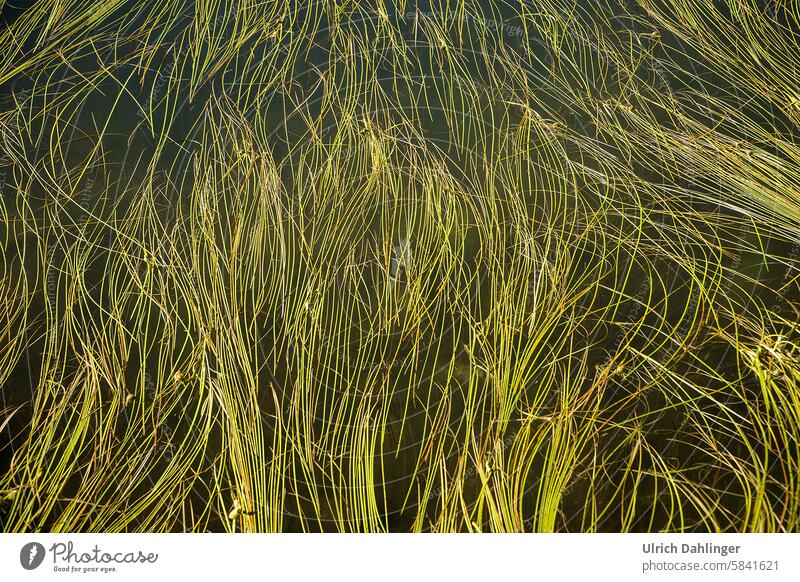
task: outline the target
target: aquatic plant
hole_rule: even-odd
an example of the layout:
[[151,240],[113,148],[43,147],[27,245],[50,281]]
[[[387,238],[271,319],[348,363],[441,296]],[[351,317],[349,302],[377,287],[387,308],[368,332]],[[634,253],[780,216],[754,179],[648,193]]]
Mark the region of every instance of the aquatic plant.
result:
[[800,521],[800,252],[800,112],[792,56],[798,52],[798,15],[787,7],[769,13],[752,0],[696,3],[438,1],[423,9],[404,2],[376,7],[332,0],[306,3],[154,2],[142,7],[118,0],[39,1],[0,32],[0,140],[3,152],[1,379],[4,466],[0,478],[0,520],[5,531],[795,531]]

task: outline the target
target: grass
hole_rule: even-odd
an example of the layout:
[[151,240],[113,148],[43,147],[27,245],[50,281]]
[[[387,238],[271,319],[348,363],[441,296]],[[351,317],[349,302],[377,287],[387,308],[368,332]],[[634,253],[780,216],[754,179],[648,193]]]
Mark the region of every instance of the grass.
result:
[[800,517],[800,329],[798,95],[790,55],[797,51],[798,16],[787,7],[768,15],[753,1],[615,4],[435,2],[425,12],[407,4],[375,10],[354,3],[156,2],[142,8],[105,0],[54,3],[42,0],[0,32],[0,43],[11,48],[0,60],[4,248],[0,372],[4,466],[0,481],[0,521],[5,531],[796,531]]

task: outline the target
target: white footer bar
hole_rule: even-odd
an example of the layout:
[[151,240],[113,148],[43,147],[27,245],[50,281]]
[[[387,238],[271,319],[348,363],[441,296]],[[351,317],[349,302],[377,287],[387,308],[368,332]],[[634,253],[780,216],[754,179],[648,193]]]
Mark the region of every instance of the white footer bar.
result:
[[800,581],[800,534],[718,534],[714,535],[628,534],[580,534],[454,535],[432,534],[348,535],[328,534],[233,535],[213,534],[4,534],[0,536],[0,580],[73,580],[92,579],[113,581],[217,579],[227,582],[235,580],[380,580],[384,578],[418,580],[540,580],[717,580]]

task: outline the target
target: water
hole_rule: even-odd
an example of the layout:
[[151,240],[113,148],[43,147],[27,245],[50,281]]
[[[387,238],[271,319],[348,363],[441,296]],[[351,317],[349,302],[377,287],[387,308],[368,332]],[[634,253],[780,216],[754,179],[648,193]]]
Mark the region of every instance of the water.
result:
[[[109,293],[148,287],[165,295],[113,315],[148,335],[119,349],[116,374],[136,405],[152,409],[157,454],[151,462],[153,476],[165,469],[193,422],[198,383],[213,381],[218,370],[250,369],[257,384],[241,399],[259,406],[243,424],[261,422],[256,438],[273,447],[278,416],[286,417],[303,398],[311,417],[291,444],[309,464],[308,473],[292,475],[282,528],[336,530],[336,504],[309,483],[357,470],[335,428],[384,418],[386,430],[375,454],[375,496],[386,530],[407,531],[417,516],[408,492],[418,493],[430,471],[456,471],[467,411],[479,418],[496,415],[498,373],[480,366],[500,347],[476,333],[500,292],[527,297],[507,319],[519,322],[538,317],[537,286],[563,252],[573,253],[567,267],[573,280],[588,272],[602,273],[602,285],[545,327],[521,327],[505,357],[510,369],[527,366],[524,345],[539,341],[534,363],[570,351],[570,358],[555,368],[588,391],[595,375],[562,370],[567,364],[599,371],[610,353],[623,348],[635,351],[673,357],[677,348],[651,329],[668,329],[678,339],[695,332],[693,317],[707,317],[687,270],[657,250],[682,245],[684,235],[668,213],[659,214],[679,188],[705,195],[685,201],[687,211],[703,211],[716,221],[703,225],[708,241],[740,235],[731,212],[710,201],[715,185],[684,173],[668,176],[666,166],[647,167],[633,155],[628,170],[654,187],[643,201],[657,218],[641,226],[641,243],[652,263],[643,266],[633,237],[602,270],[597,263],[603,241],[583,237],[591,214],[606,210],[608,236],[625,238],[639,208],[611,186],[601,162],[632,155],[608,131],[566,100],[562,83],[571,83],[604,104],[630,97],[605,63],[593,56],[581,70],[567,64],[587,48],[565,45],[555,53],[548,39],[531,36],[511,6],[489,18],[473,17],[455,27],[436,5],[396,10],[383,24],[373,12],[355,13],[334,32],[321,12],[310,9],[306,21],[320,19],[319,32],[307,39],[298,21],[281,40],[245,42],[234,56],[197,88],[182,53],[190,21],[163,37],[147,73],[135,68],[141,38],[123,44],[119,53],[84,54],[53,70],[54,94],[67,96],[105,65],[112,69],[75,103],[48,101],[38,91],[42,79],[15,78],[2,89],[6,112],[14,95],[28,95],[25,109],[45,113],[30,125],[30,136],[5,164],[4,201],[21,259],[13,258],[36,290],[27,311],[26,350],[2,388],[5,408],[23,406],[7,427],[3,469],[8,470],[11,452],[24,440],[46,362],[45,322],[68,326],[70,313],[83,319],[73,339],[114,350],[110,338],[127,336],[109,326],[107,317],[121,303]],[[747,247],[786,257],[790,243],[745,233],[746,240],[723,263],[737,274],[720,288],[745,304],[779,305],[787,269]],[[641,67],[641,77],[661,92],[702,87],[706,93],[732,94],[725,76],[711,76],[692,52],[663,31]],[[266,247],[257,264],[191,264],[209,257],[170,231],[187,216],[198,218],[193,230],[230,252],[255,240],[239,226],[291,224],[286,238],[260,232]],[[638,393],[635,384],[656,371],[647,360],[604,392],[602,404],[609,424],[663,408],[671,397],[657,391]],[[691,410],[676,406],[646,422],[648,443],[667,458],[687,459],[686,474],[700,480],[714,478],[691,458],[694,443],[674,439]],[[186,495],[195,507],[206,506],[221,462],[230,462],[230,427],[221,413],[202,452],[202,475]],[[176,255],[185,258],[186,281],[222,282],[214,293],[225,311],[190,314],[169,263]],[[609,512],[599,525],[604,529],[668,527],[671,517],[645,493],[636,500],[637,519],[627,524],[622,513]],[[589,478],[581,475],[564,494],[559,528],[581,529]],[[509,455],[519,419],[500,417],[477,434]],[[540,394],[541,374],[532,374],[520,388],[519,402],[537,402],[541,417],[558,409],[558,394]],[[66,248],[86,250],[83,285],[92,300],[73,305],[65,272],[76,272]],[[256,348],[247,362],[226,362],[222,347],[238,327]],[[717,371],[735,370],[736,358],[721,342],[707,341],[696,355],[715,362]],[[221,176],[198,162],[242,160],[242,147],[266,160]],[[555,159],[543,134],[528,129],[532,112],[550,122],[565,159]],[[62,344],[64,382],[78,372],[82,346]],[[161,230],[164,239],[134,244],[125,238],[138,231],[115,225],[137,216],[143,238]],[[171,408],[161,412],[155,377],[173,378]],[[597,455],[612,454],[629,436],[609,429]],[[146,285],[107,280],[108,268],[122,261],[130,280],[148,277]],[[564,229],[575,248],[544,248],[551,229]],[[588,169],[571,183],[554,171],[569,160]],[[657,67],[667,53],[688,73],[680,79]],[[483,484],[474,468],[463,483],[465,497],[477,496]],[[537,455],[524,486],[534,492],[545,460]],[[423,521],[434,520],[443,500],[435,485]],[[647,34],[619,13],[615,33]],[[613,498],[615,465],[606,486],[592,489],[600,501]],[[26,171],[44,171],[53,157],[55,172],[46,180],[26,180]],[[234,33],[224,13],[211,23],[221,36]],[[441,443],[443,466],[419,466]],[[80,490],[79,470],[60,495],[65,500]],[[441,23],[449,26],[445,49],[433,42]],[[487,240],[478,226],[496,221],[497,239]],[[225,527],[222,511],[204,521],[211,530]],[[792,127],[780,111],[762,123]],[[393,44],[378,34],[387,26],[403,41]],[[24,219],[44,238],[20,235]],[[691,376],[697,368],[678,360],[675,370]],[[532,85],[539,102],[527,103],[524,88]],[[222,485],[226,498],[237,487],[230,476]],[[59,127],[57,153],[46,134]],[[234,274],[248,275],[246,288],[236,288]],[[558,125],[581,139],[558,138]],[[61,247],[40,256],[57,235]],[[535,500],[529,492],[523,508],[532,513]],[[196,196],[205,179],[211,185],[204,198]],[[349,56],[358,66],[344,68],[338,60]],[[121,420],[115,431],[120,439],[129,428]],[[626,331],[641,320],[640,332],[628,337]],[[378,81],[359,84],[354,72]],[[107,399],[119,388],[102,384]],[[276,174],[253,175],[272,164]],[[419,287],[419,268],[431,275]],[[205,212],[214,228],[203,233]],[[343,233],[333,246],[326,233]],[[486,159],[499,160],[488,173]],[[691,253],[713,252],[691,245]],[[167,360],[175,371],[162,375]]]

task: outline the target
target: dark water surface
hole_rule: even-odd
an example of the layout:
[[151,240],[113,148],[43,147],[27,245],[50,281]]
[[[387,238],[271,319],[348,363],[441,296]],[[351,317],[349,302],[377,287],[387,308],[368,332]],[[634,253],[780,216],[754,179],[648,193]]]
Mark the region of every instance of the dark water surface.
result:
[[[177,219],[195,187],[195,157],[209,123],[208,105],[224,94],[254,123],[271,121],[259,144],[275,159],[284,193],[311,192],[310,166],[325,161],[304,159],[311,118],[321,130],[321,140],[335,140],[341,114],[322,105],[328,99],[320,75],[338,75],[330,33],[320,12],[321,26],[286,81],[252,102],[246,66],[274,58],[276,69],[287,56],[281,43],[243,45],[235,62],[190,96],[188,80],[179,91],[169,88],[165,79],[174,75],[175,51],[180,50],[180,30],[167,34],[150,73],[140,77],[130,65],[117,66],[79,106],[59,147],[66,167],[74,171],[95,153],[96,163],[82,176],[73,201],[53,213],[46,185],[32,183],[24,192],[15,188],[14,169],[6,164],[3,196],[13,222],[33,217],[42,235],[52,228],[54,216],[66,237],[80,238],[90,232],[107,242],[95,248],[83,284],[96,295],[96,304],[82,317],[99,322],[108,303],[103,280],[118,234],[93,220],[123,215],[137,203],[138,185],[150,181],[158,188],[153,207],[165,225]],[[431,309],[431,323],[423,337],[410,338],[375,328],[374,314],[382,308],[379,286],[386,268],[369,257],[390,251],[395,287],[404,292],[406,263],[426,250],[413,247],[423,227],[411,211],[425,212],[425,176],[407,163],[415,150],[400,143],[391,155],[392,165],[404,168],[395,196],[367,204],[358,192],[369,184],[354,162],[347,182],[363,210],[342,243],[341,256],[328,256],[329,248],[310,249],[319,261],[356,264],[357,278],[342,267],[329,295],[312,299],[323,303],[325,312],[336,312],[345,291],[363,303],[363,311],[343,310],[351,348],[334,348],[345,361],[316,361],[311,369],[334,401],[341,386],[361,387],[380,370],[403,390],[394,391],[384,449],[394,456],[379,480],[386,484],[378,493],[389,530],[405,531],[413,526],[413,511],[403,510],[433,411],[447,389],[450,394],[448,423],[454,435],[463,434],[464,395],[473,373],[489,392],[489,382],[473,369],[470,355],[457,347],[469,342],[470,318],[447,308],[457,297],[447,291],[447,271],[442,270],[441,286],[425,290]],[[564,102],[547,82],[553,59],[569,59],[569,48],[554,56],[546,40],[526,34],[513,6],[502,7],[487,26],[505,36],[504,50],[526,57],[527,80],[509,73],[505,88],[492,87],[486,57],[478,34],[467,26],[458,40],[460,67],[470,79],[464,87],[443,75],[437,49],[423,40],[421,17],[442,8],[420,5],[393,13],[389,19],[415,55],[412,83],[398,83],[397,61],[384,60],[377,71],[391,109],[365,95],[363,114],[386,127],[399,119],[397,111],[419,111],[414,139],[427,143],[447,172],[467,191],[487,188],[480,158],[489,147],[498,155],[513,155],[506,130],[519,124],[524,109],[513,104],[524,82],[539,87],[545,117],[556,117],[572,131],[604,139],[583,113]],[[274,404],[266,386],[276,391],[280,404],[287,406],[298,374],[295,349],[275,332],[287,325],[280,309],[254,315],[266,366],[258,372],[263,391],[264,442],[272,443]],[[652,290],[651,306],[668,297],[670,307],[661,317],[678,328],[696,306],[690,279],[668,259],[652,261],[663,282],[650,287],[647,269],[621,254],[618,273],[609,273],[607,287],[625,290],[632,298]],[[26,433],[46,347],[41,325],[28,328],[27,352],[3,387],[4,407],[24,406],[5,429],[1,471],[8,470],[12,451]],[[696,54],[661,30],[661,42],[652,55],[667,54],[688,72],[682,79],[644,65],[641,71],[663,90],[699,88],[710,94],[735,95],[737,89],[723,76],[702,68]],[[743,301],[776,306],[782,298],[773,291],[785,280],[787,269],[754,253],[736,249],[725,261],[739,275],[727,291]],[[475,223],[476,208],[465,205],[458,215],[464,226],[456,236],[473,281],[466,288],[472,316],[488,309],[492,286]],[[59,267],[69,260],[59,249],[46,258],[47,272],[40,272],[36,239],[26,237],[26,269],[35,292],[27,315],[30,322],[44,322],[48,300],[63,310],[65,290],[54,285]],[[648,428],[651,445],[670,458],[691,458],[692,443],[673,438],[686,421],[685,411],[676,407],[659,416]],[[551,198],[534,189],[542,174],[535,165],[548,161],[531,156],[531,164],[516,168],[532,189],[523,195],[530,221],[544,225],[578,208],[552,208]],[[590,346],[589,365],[599,365],[621,344],[619,326],[600,319],[574,338],[574,350]],[[125,53],[102,54],[71,62],[60,70],[64,95],[81,75],[90,75],[105,64],[126,61]],[[464,125],[454,129],[439,111],[474,86],[479,88],[484,109],[459,111]],[[699,198],[685,202],[688,209],[716,212],[717,223],[706,225],[710,234],[738,233],[734,214]],[[565,496],[563,529],[579,529],[587,483],[579,481]],[[138,354],[134,344],[128,360],[151,362],[152,369],[124,369],[125,383],[133,389],[156,374],[157,353]],[[599,83],[601,71],[587,63],[584,78],[574,80],[611,98],[622,96],[623,87]],[[710,341],[702,358],[717,362],[717,370],[736,369],[737,357]],[[286,277],[297,282],[313,277],[313,267],[302,260],[303,249],[295,248]],[[0,100],[7,104],[36,87],[30,79],[17,78],[1,87]],[[25,106],[43,112],[31,134],[65,121],[51,119],[43,96],[35,93]],[[299,531],[302,523],[291,515],[314,512],[311,502],[287,501],[285,529]],[[667,397],[654,391],[629,408],[628,414],[640,414],[666,406]],[[178,408],[162,419],[165,435],[180,435],[188,424]],[[633,525],[633,529],[653,529],[669,517],[647,513],[655,501],[644,494],[638,502],[650,522]],[[643,318],[639,301],[626,301],[615,316],[616,323]],[[606,408],[627,400],[632,388],[622,382],[604,395]],[[345,25],[367,38],[377,34],[377,20],[355,19]],[[27,144],[29,159],[46,159],[52,145],[44,138]],[[724,488],[696,462],[688,460],[685,475]],[[786,240],[760,240],[768,254],[785,257],[791,250]],[[317,208],[304,219],[323,228],[337,208]],[[406,228],[398,228],[387,241],[382,223],[388,216],[406,216]],[[585,247],[573,262],[576,273],[589,268],[596,257]],[[762,122],[775,131],[793,131],[780,112]],[[645,29],[629,20],[632,8],[619,8],[619,30]],[[498,141],[488,146],[476,129],[463,140],[453,132],[480,126]],[[353,362],[346,359],[379,336],[384,352],[368,351]],[[634,167],[633,172],[654,184],[664,180],[654,168]],[[23,9],[4,4],[3,20],[13,24]],[[555,326],[550,341],[555,346],[570,329],[566,322]],[[322,506],[322,529],[334,529],[333,509]],[[158,101],[151,128],[139,105]],[[418,354],[417,366],[398,366],[384,354],[397,354],[396,362],[407,361],[412,352]],[[680,186],[708,192],[714,187],[699,180]],[[612,531],[621,527],[620,516],[610,514],[604,526]],[[293,103],[308,100],[307,115],[291,112]],[[586,199],[580,211],[601,208],[600,200]],[[481,488],[476,475],[464,493],[472,496]],[[344,374],[347,382],[326,386],[335,374]],[[344,78],[337,85],[343,94],[354,89]],[[308,497],[297,477],[296,500]],[[152,329],[160,329],[159,314],[150,313]],[[211,446],[222,446],[222,437],[215,428]],[[764,115],[758,104],[749,103],[754,116]],[[462,353],[451,368],[448,353]],[[670,230],[653,228],[654,240]],[[613,451],[619,443],[610,441],[601,450]],[[155,167],[148,164],[155,154],[161,156]],[[134,56],[138,40],[126,48]],[[536,378],[526,390],[535,395]],[[188,79],[192,71],[182,70],[179,76]],[[203,494],[195,492],[197,503],[203,504]],[[430,392],[418,395],[415,386]],[[754,248],[760,241],[744,241]],[[435,514],[435,498],[428,509]]]

